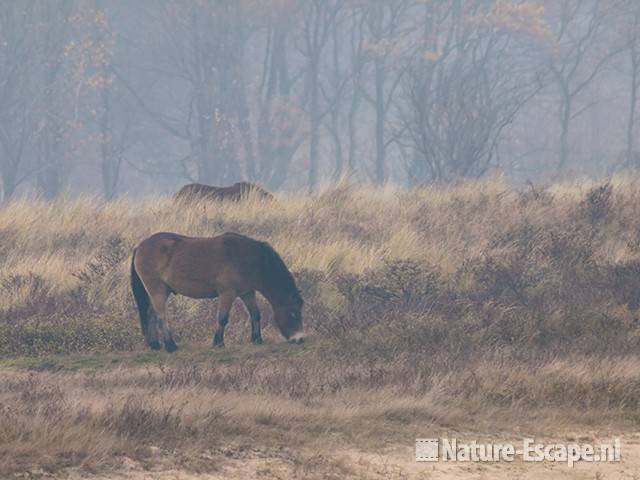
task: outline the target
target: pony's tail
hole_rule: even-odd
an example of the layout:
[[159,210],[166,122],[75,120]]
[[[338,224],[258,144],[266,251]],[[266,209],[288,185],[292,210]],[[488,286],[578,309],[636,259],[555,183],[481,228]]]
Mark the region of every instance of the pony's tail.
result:
[[134,249],[131,262],[131,285],[133,294],[139,313],[142,331],[146,338],[149,320],[150,298],[135,268],[134,262],[135,258],[136,250]]

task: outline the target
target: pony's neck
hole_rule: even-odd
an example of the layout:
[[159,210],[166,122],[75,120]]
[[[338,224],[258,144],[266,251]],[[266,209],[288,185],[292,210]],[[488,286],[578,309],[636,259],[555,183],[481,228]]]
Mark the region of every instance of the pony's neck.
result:
[[260,283],[260,285],[257,289],[267,300],[273,308],[276,308],[284,304],[285,304],[285,296],[282,290],[277,287],[277,285],[269,284],[269,282],[263,279]]
[[263,259],[257,272],[258,276],[258,289],[269,301],[273,307],[284,306],[288,304],[293,303],[298,299],[299,295],[294,279],[279,255],[274,251],[270,245],[264,243],[259,246],[262,248],[261,254]]

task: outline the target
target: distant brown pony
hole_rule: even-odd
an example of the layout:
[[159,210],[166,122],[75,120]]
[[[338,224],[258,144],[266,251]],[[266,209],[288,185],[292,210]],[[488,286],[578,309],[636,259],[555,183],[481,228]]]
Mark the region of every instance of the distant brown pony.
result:
[[179,190],[174,198],[179,201],[186,201],[198,199],[240,201],[252,195],[264,200],[273,200],[274,198],[272,194],[268,192],[258,185],[247,182],[238,182],[229,187],[220,187],[212,186],[196,183],[186,185]]
[[249,314],[251,325],[251,340],[256,344],[262,343],[260,324],[260,313],[256,300],[256,291],[261,293],[270,303],[273,309],[275,323],[284,337],[291,343],[302,343],[304,337],[302,329],[302,300],[293,277],[280,257],[269,244],[234,233],[227,233],[211,238],[194,238],[171,233],[156,233],[141,242],[134,251],[131,266],[131,283],[134,297],[139,311],[142,329],[147,345],[154,350],[160,349],[159,330],[167,352],[174,352],[177,348],[167,323],[165,306],[169,295],[173,293],[195,298],[218,298],[218,326],[213,339],[214,346],[224,347],[224,331],[228,321],[230,308],[237,297],[241,298]]

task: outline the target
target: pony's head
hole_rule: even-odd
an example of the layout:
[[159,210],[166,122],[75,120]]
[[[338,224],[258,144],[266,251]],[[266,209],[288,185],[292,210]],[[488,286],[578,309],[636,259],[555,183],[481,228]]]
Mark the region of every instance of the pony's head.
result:
[[284,337],[291,343],[300,344],[304,342],[304,337],[302,315],[303,299],[297,294],[291,301],[274,308],[274,320]]
[[290,343],[301,344],[304,340],[304,336],[302,324],[302,314],[303,300],[297,288],[293,277],[281,258],[267,242],[258,242],[262,250],[262,272],[263,276],[261,291],[270,302],[274,312],[274,320],[282,334]]

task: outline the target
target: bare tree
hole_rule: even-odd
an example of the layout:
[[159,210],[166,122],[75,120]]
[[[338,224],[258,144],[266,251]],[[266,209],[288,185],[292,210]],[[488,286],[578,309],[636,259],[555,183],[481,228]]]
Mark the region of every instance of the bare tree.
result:
[[311,190],[317,185],[319,173],[319,144],[320,126],[322,118],[320,99],[320,67],[323,50],[328,42],[337,15],[340,10],[342,2],[335,0],[307,0],[302,3],[301,11],[302,19],[302,31],[303,43],[302,52],[306,60],[306,72],[305,97],[310,123],[309,158],[308,186]]
[[519,24],[510,25],[508,16],[523,13],[499,11],[482,1],[475,1],[472,6],[467,1],[439,2],[436,8],[425,8],[422,25],[423,37],[412,57],[411,67],[403,84],[403,97],[399,105],[401,122],[400,134],[401,140],[411,153],[409,163],[409,179],[414,183],[429,181],[450,181],[458,178],[482,176],[490,168],[497,144],[506,126],[510,124],[525,103],[540,87],[536,69],[522,53],[523,42],[518,42],[511,28],[518,28],[525,41],[532,32],[523,32],[524,26]]
[[13,195],[18,185],[28,178],[27,154],[27,150],[35,131],[33,115],[36,104],[34,84],[36,68],[35,61],[36,57],[35,4],[28,2],[2,2],[0,6],[0,171],[2,178],[3,198],[8,199]]
[[73,34],[71,19],[77,4],[70,0],[54,2],[36,2],[35,12],[39,25],[35,39],[37,43],[37,61],[41,70],[38,74],[42,83],[38,85],[38,121],[36,125],[35,140],[37,144],[36,163],[36,181],[38,191],[46,198],[53,198],[59,194],[65,186],[70,168],[69,162],[70,138],[76,127],[73,117],[74,111],[74,86],[69,76],[69,67],[67,57],[68,48]]
[[358,142],[358,132],[356,123],[361,106],[365,66],[365,16],[363,10],[357,5],[350,10],[349,21],[350,36],[349,43],[350,73],[350,95],[349,110],[347,115],[348,135],[349,140],[348,155],[348,163],[349,175],[354,175],[356,168],[356,158]]
[[271,188],[280,188],[287,179],[292,159],[306,137],[306,130],[302,125],[302,115],[301,100],[294,98],[293,88],[295,80],[291,78],[289,59],[289,41],[291,34],[291,17],[299,14],[297,2],[286,2],[282,4],[276,4],[267,18],[265,51],[257,105],[258,111],[258,148],[260,156],[260,177]]
[[320,85],[326,107],[329,113],[324,117],[329,119],[325,123],[332,140],[335,162],[332,177],[335,181],[341,178],[344,170],[343,135],[342,136],[343,124],[343,118],[342,105],[345,99],[347,83],[349,82],[350,73],[344,68],[341,54],[340,45],[344,39],[341,38],[342,30],[342,22],[334,21],[331,30],[331,54],[327,86]]
[[78,41],[72,43],[65,49],[65,53],[71,60],[73,72],[72,84],[76,90],[76,102],[84,107],[76,116],[75,123],[79,124],[82,131],[79,143],[96,147],[97,159],[104,198],[111,201],[116,195],[126,150],[132,143],[130,131],[135,114],[127,105],[129,98],[125,97],[125,90],[117,81],[114,71],[114,61],[116,38],[105,4],[100,0],[93,0],[90,4],[86,3],[73,19]]
[[395,0],[390,1],[376,0],[363,3],[365,23],[367,29],[366,46],[367,53],[373,64],[373,95],[363,89],[363,96],[373,107],[375,114],[375,180],[379,185],[386,181],[386,151],[390,142],[386,139],[385,132],[387,117],[395,92],[405,70],[397,61],[402,57],[403,47],[403,41],[406,37],[408,27],[405,16],[410,4],[407,0]]
[[321,180],[348,175],[380,184],[401,179],[407,171],[412,182],[447,181],[462,177],[475,177],[498,169],[514,176],[541,175],[552,157],[553,171],[569,172],[582,157],[581,171],[601,171],[609,149],[623,151],[622,162],[629,166],[637,157],[634,137],[640,69],[638,2],[623,0],[240,0],[228,3],[217,0],[140,0],[136,2],[93,0],[33,0],[0,3],[0,173],[5,198],[12,196],[20,184],[52,199],[77,179],[98,180],[107,200],[135,184],[167,192],[184,179],[222,185],[243,178],[262,181],[270,188],[315,187]]
[[576,111],[576,103],[578,98],[602,71],[612,57],[620,52],[621,48],[611,48],[611,44],[605,41],[605,37],[609,32],[607,28],[612,9],[611,2],[604,2],[600,0],[560,0],[547,3],[550,20],[557,47],[549,59],[549,68],[560,98],[559,109],[560,135],[559,155],[557,169],[564,170],[569,160],[570,152],[570,127],[573,120],[593,105],[590,101]]
[[[168,0],[163,2],[157,21],[162,40],[153,58],[154,64],[148,70],[163,73],[163,81],[151,89],[136,86],[120,72],[116,73],[144,113],[153,123],[178,140],[188,144],[189,153],[181,158],[182,172],[185,177],[207,183],[225,182],[242,176],[240,161],[240,143],[244,142],[244,156],[250,176],[254,175],[253,152],[243,72],[244,47],[250,32],[247,27],[244,2],[219,2],[211,0],[185,4]],[[186,95],[178,96],[175,105],[165,106],[166,113],[151,104],[161,104],[158,98],[170,98],[176,88],[186,91]]]
[[613,25],[620,33],[620,44],[624,49],[626,69],[629,92],[629,98],[625,136],[625,148],[617,162],[613,165],[613,169],[621,167],[638,167],[638,154],[635,150],[634,134],[636,119],[636,113],[640,83],[640,6],[633,0],[620,4],[621,10],[620,14]]

